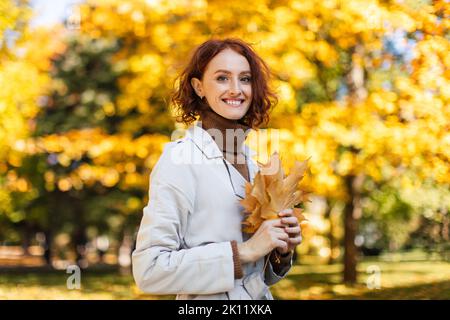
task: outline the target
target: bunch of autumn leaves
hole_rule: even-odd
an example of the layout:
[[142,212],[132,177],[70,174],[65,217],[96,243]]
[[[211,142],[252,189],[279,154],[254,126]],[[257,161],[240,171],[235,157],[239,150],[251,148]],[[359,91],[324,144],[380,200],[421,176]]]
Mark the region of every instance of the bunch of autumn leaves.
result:
[[286,209],[292,208],[294,214],[297,218],[301,227],[308,223],[302,213],[302,209],[294,207],[307,201],[309,193],[299,187],[300,180],[302,180],[307,169],[308,160],[300,162],[296,161],[288,176],[285,176],[278,153],[274,153],[266,164],[258,163],[260,169],[256,175],[252,184],[247,182],[245,186],[246,195],[244,199],[239,201],[246,211],[246,217],[243,223],[244,226],[243,231],[247,233],[255,233],[264,220],[275,219],[279,218],[278,213]]

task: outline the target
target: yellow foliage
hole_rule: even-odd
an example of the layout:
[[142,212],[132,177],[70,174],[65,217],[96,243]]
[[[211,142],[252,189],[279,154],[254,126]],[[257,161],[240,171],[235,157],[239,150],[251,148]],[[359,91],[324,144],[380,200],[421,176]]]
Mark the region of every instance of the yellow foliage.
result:
[[[78,35],[103,39],[120,38],[124,45],[114,58],[114,67],[126,74],[119,79],[120,94],[115,101],[105,101],[102,106],[105,116],[124,115],[136,106],[142,117],[125,119],[117,135],[111,136],[97,129],[69,131],[62,135],[54,134],[36,140],[28,138],[31,121],[39,110],[38,102],[49,81],[50,56],[65,49],[62,40],[46,31],[26,32],[18,45],[25,53],[22,59],[2,59],[0,69],[0,160],[19,167],[23,153],[34,154],[38,152],[55,154],[59,163],[66,167],[83,157],[92,158],[92,165],[83,164],[75,169],[70,177],[44,176],[48,186],[67,190],[98,182],[109,187],[146,186],[146,177],[137,174],[140,165],[150,169],[156,161],[167,138],[161,135],[146,135],[136,139],[131,138],[136,126],[147,121],[172,121],[169,115],[165,118],[153,118],[158,106],[152,101],[167,99],[175,76],[186,61],[193,47],[211,37],[239,36],[252,43],[277,76],[274,85],[281,101],[273,114],[282,129],[277,135],[268,135],[249,142],[257,146],[260,160],[275,151],[289,150],[283,160],[290,167],[299,155],[309,155],[311,175],[304,178],[304,183],[317,194],[343,199],[346,193],[342,176],[364,173],[376,180],[389,179],[392,167],[405,166],[420,171],[442,183],[450,182],[449,154],[450,84],[450,44],[445,34],[450,24],[450,19],[437,19],[437,12],[448,18],[449,7],[447,2],[441,0],[415,8],[398,2],[382,2],[374,0],[315,0],[307,1],[295,0],[276,2],[261,0],[250,2],[230,0],[225,8],[222,1],[122,1],[118,0],[94,1],[90,0],[80,6],[83,19]],[[370,88],[367,98],[355,105],[346,100],[309,103],[303,106],[297,115],[297,91],[316,78],[322,66],[331,68],[339,63],[339,53],[344,51],[351,56],[352,61],[370,72],[381,65],[384,57],[371,57],[370,53],[382,49],[384,35],[399,29],[409,32],[420,31],[424,37],[415,44],[411,75],[397,75],[392,83],[393,89]],[[8,1],[3,1],[0,8],[0,31],[12,26],[18,14]],[[65,85],[56,83],[57,91],[63,94],[69,90]],[[354,45],[364,46],[363,54],[353,53]],[[64,30],[54,27],[53,32],[59,36]]]

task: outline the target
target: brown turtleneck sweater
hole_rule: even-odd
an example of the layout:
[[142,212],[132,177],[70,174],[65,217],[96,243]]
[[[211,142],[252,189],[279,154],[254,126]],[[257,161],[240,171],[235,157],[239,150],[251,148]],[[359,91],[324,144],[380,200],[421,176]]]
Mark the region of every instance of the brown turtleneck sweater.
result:
[[225,159],[229,161],[245,179],[246,181],[250,181],[248,168],[244,154],[242,152],[242,148],[246,138],[250,132],[250,127],[237,120],[228,119],[221,116],[210,108],[208,108],[201,113],[200,118],[202,128],[206,130],[213,129],[218,129],[220,132],[222,137],[213,135],[212,136],[219,148],[222,152]]
[[[225,159],[229,161],[245,179],[246,181],[250,181],[249,172],[245,157],[242,151],[243,144],[250,131],[250,127],[244,124],[239,120],[233,120],[223,117],[209,107],[200,112],[200,117],[201,125],[204,130],[217,129],[221,132],[222,139],[217,139],[213,134],[212,136],[219,148],[222,152]],[[284,256],[275,253],[275,248],[270,255],[270,261],[276,274],[280,274],[289,262],[292,256],[292,252]],[[236,241],[234,239],[231,244],[233,254],[234,272],[235,278],[238,279],[243,277],[243,272]],[[226,129],[233,129],[239,131],[234,131],[235,135],[232,135],[230,131],[228,134]]]

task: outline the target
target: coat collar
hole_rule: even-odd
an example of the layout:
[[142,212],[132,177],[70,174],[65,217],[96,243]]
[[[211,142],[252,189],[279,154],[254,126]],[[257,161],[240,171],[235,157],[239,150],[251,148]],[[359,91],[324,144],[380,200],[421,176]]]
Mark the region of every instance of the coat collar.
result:
[[[204,153],[206,157],[210,159],[215,158],[223,158],[223,154],[209,133],[201,127],[197,121],[195,124],[188,128],[186,133],[186,137],[192,140],[200,150]],[[250,148],[244,143],[242,146],[242,151],[247,158],[251,158],[257,153]]]

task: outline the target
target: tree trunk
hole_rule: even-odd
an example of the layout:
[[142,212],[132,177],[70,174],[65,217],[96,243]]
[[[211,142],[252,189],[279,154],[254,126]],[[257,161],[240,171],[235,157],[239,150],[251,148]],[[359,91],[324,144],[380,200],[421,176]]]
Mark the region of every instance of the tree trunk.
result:
[[445,261],[449,260],[448,259],[448,246],[447,248],[449,241],[449,219],[448,212],[446,209],[442,209],[443,211],[443,220],[441,230],[442,243],[441,248],[441,259]]
[[53,239],[58,230],[57,225],[57,219],[59,211],[59,200],[58,196],[59,192],[58,190],[54,190],[48,194],[48,208],[49,212],[47,214],[47,225],[43,231],[45,236],[44,249],[44,257],[47,265],[53,267],[53,259],[52,255],[53,243]]
[[121,274],[131,274],[131,256],[133,248],[133,239],[131,235],[125,230],[123,230],[122,235],[122,239],[121,244],[119,248],[118,253],[119,270]]
[[362,215],[361,196],[362,185],[364,180],[364,175],[355,176],[347,176],[345,179],[348,192],[350,199],[346,205],[344,211],[344,226],[345,230],[344,241],[344,283],[351,284],[355,284],[357,281],[357,258],[358,254],[355,242],[355,238],[357,234],[357,227],[358,221]]
[[76,257],[76,264],[81,268],[87,267],[86,254],[86,246],[87,242],[86,229],[86,225],[84,217],[84,210],[81,197],[77,195],[69,197],[72,203],[74,211],[73,211],[75,227],[74,231],[72,236],[75,249]]
[[333,225],[331,217],[332,208],[329,200],[327,198],[326,201],[326,209],[324,217],[329,220],[329,230],[327,236],[329,240],[330,255],[329,255],[327,263],[328,264],[330,265],[334,263],[333,254],[334,239],[333,232]]
[[449,234],[449,222],[450,224],[448,212],[446,209],[442,209],[444,210],[442,227],[441,231],[442,235],[442,240],[443,238],[444,243],[448,243],[450,239]]
[[[362,173],[357,175],[349,175],[344,177],[349,199],[344,210],[344,226],[345,230],[344,241],[344,282],[350,284],[356,283],[357,279],[357,273],[356,269],[357,261],[357,249],[355,243],[355,239],[357,231],[357,222],[362,213],[361,200],[361,191],[364,178]],[[349,108],[356,107],[366,99],[368,94],[367,93],[364,64],[364,59],[365,51],[362,43],[358,43],[350,50],[351,58],[351,64],[346,76],[346,83],[349,94]],[[360,151],[354,146],[349,146],[350,152],[357,153]]]
[[329,232],[328,236],[330,244],[330,251],[331,249],[330,256],[328,262],[330,265],[336,262],[337,258],[337,255],[335,258],[334,253],[340,248],[341,244],[338,238],[335,237],[335,230],[337,227],[334,222],[334,218],[332,218],[338,214],[340,209],[339,209],[336,201],[326,201],[329,206],[328,216],[330,225]]
[[31,242],[32,233],[32,229],[30,225],[27,221],[25,221],[22,228],[22,247],[24,255],[27,256],[30,254],[29,249]]
[[52,266],[52,258],[51,254],[52,250],[52,231],[48,229],[49,230],[44,231],[45,238],[44,247],[44,257],[45,261],[48,266]]

